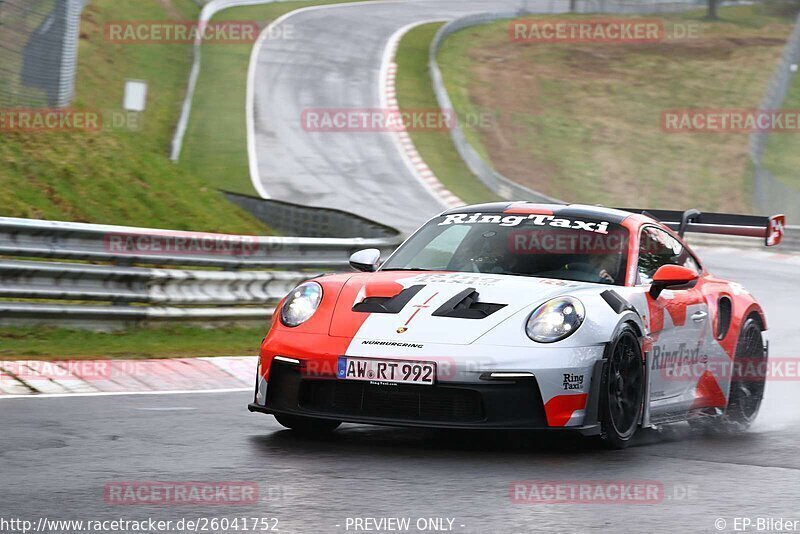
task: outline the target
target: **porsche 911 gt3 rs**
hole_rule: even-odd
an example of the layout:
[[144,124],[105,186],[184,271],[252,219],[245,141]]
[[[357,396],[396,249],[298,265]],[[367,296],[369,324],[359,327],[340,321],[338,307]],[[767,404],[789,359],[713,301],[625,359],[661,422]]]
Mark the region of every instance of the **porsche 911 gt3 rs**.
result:
[[764,365],[768,356],[762,333],[768,328],[762,308],[742,286],[710,274],[682,237],[687,231],[759,237],[769,246],[780,243],[785,219],[698,212],[624,210],[589,206],[502,202],[456,208],[429,220],[381,264],[379,250],[370,249],[353,253],[350,264],[361,273],[320,276],[298,286],[278,305],[269,334],[262,342],[252,411],[272,414],[285,427],[308,432],[329,432],[343,422],[467,429],[565,429],[598,436],[614,447],[625,447],[639,428],[683,421],[720,431],[745,430],[757,415],[764,391]]

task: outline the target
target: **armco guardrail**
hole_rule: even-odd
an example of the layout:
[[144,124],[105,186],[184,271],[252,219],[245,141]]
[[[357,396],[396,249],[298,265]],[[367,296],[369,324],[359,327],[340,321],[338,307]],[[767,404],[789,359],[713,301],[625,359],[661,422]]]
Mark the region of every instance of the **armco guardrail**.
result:
[[[324,238],[243,236],[0,217],[0,256],[7,257],[0,264],[0,323],[43,321],[75,322],[84,326],[97,327],[148,320],[230,320],[263,319],[271,315],[275,303],[298,283],[322,271],[348,269],[349,254],[363,248],[379,248],[387,255],[399,242],[399,238]],[[38,257],[49,261],[30,261]]]
[[101,261],[125,265],[137,263],[171,265],[217,267],[231,269],[254,268],[258,269],[281,268],[342,268],[347,266],[349,254],[363,248],[391,249],[399,243],[399,238],[327,238],[244,236],[65,222],[35,220],[0,217],[0,256],[30,257]]
[[226,198],[247,211],[270,227],[285,235],[302,235],[310,237],[333,237],[395,238],[400,235],[396,229],[349,212],[330,208],[314,207],[282,201],[223,191]]
[[137,268],[27,261],[0,261],[0,280],[4,281],[0,289],[0,298],[40,299],[60,299],[86,301],[106,301],[116,303],[141,303],[170,305],[201,304],[209,305],[228,304],[256,304],[275,301],[287,294],[299,281],[309,277],[306,273],[274,271],[219,272],[215,271]]
[[770,248],[765,248],[763,241],[747,237],[726,236],[722,235],[702,234],[687,233],[687,242],[693,246],[737,248],[735,249],[759,249],[771,252],[785,253],[788,252],[800,252],[800,226],[789,226],[785,228],[785,234],[781,244],[776,247]]
[[[755,205],[761,212],[782,211],[793,220],[800,218],[800,191],[774,176],[764,164],[763,158],[770,134],[768,130],[751,133],[749,139],[749,151],[754,170],[754,193]],[[781,108],[796,76],[796,68],[800,60],[800,15],[799,13],[792,33],[788,39],[773,75],[768,84],[766,92],[759,106],[759,110],[770,111]]]

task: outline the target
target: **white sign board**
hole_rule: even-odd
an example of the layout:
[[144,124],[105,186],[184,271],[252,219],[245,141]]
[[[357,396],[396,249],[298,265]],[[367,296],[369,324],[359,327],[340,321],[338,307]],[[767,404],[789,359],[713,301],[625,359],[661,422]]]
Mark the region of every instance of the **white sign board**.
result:
[[146,82],[141,80],[126,80],[125,85],[123,108],[127,111],[141,112],[145,110],[148,86]]

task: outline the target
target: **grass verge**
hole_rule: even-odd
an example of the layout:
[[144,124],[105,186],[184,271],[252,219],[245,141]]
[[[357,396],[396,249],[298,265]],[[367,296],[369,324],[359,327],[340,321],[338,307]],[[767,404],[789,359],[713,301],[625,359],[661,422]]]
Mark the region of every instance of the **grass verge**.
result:
[[57,360],[102,359],[123,359],[256,355],[262,338],[265,334],[266,327],[230,327],[207,329],[197,327],[171,325],[160,327],[146,327],[117,332],[105,333],[58,328],[26,327],[0,328],[0,360],[38,359]]
[[[431,43],[436,33],[443,23],[429,23],[414,28],[401,38],[396,55],[397,70],[396,87],[398,102],[401,110],[421,110],[438,109],[439,105],[434,92],[428,68],[428,56]],[[472,174],[457,151],[448,131],[411,130],[409,134],[422,158],[434,172],[445,187],[468,204],[493,201],[500,199]]]
[[[104,35],[105,24],[111,21],[194,20],[200,11],[192,0],[97,0],[87,4],[82,17],[74,108],[100,112],[104,118],[102,131],[4,132],[0,138],[0,215],[206,231],[262,234],[267,231],[264,226],[244,211],[231,204],[199,177],[171,163],[168,158],[169,145],[179,112],[191,61],[191,46],[187,44],[126,44],[109,42]],[[149,83],[147,109],[139,116],[122,115],[123,88],[125,79],[142,79]]]
[[468,129],[465,135],[496,169],[508,177],[551,196],[577,202],[640,205],[644,207],[684,207],[751,212],[751,180],[747,173],[747,134],[732,133],[666,133],[661,126],[661,112],[670,109],[754,108],[759,102],[794,21],[790,14],[773,11],[768,4],[722,8],[719,21],[710,22],[701,11],[662,16],[668,34],[678,25],[694,28],[696,37],[641,44],[609,43],[530,43],[510,41],[507,20],[460,31],[446,40],[438,58],[458,116],[490,114],[496,119],[490,128]]

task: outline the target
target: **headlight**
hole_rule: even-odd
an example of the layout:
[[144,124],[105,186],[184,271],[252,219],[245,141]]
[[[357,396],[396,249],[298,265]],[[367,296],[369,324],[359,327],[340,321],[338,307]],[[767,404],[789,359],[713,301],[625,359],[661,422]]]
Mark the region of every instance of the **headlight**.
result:
[[317,282],[308,282],[300,285],[292,291],[285,301],[280,312],[281,321],[285,326],[292,327],[299,326],[311,318],[319,306],[322,298],[322,288]]
[[542,343],[550,343],[562,340],[574,333],[580,326],[584,320],[585,312],[584,306],[578,299],[571,297],[559,297],[545,303],[535,310],[528,319],[526,326],[526,333],[532,340]]

